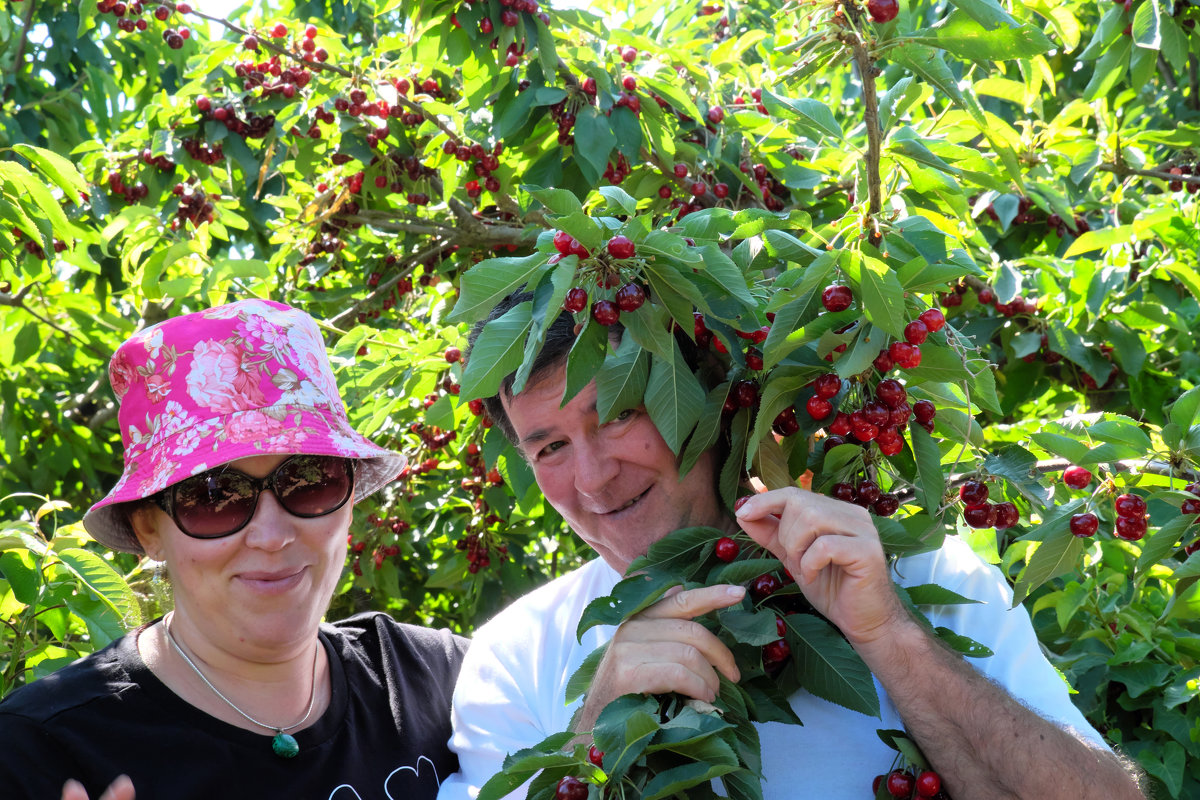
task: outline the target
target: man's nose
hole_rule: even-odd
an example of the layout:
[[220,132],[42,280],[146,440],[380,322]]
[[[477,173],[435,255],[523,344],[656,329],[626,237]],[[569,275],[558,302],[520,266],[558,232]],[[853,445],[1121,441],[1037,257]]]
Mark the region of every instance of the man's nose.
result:
[[603,494],[604,490],[615,478],[619,472],[620,466],[617,453],[614,444],[601,434],[584,438],[582,446],[576,445],[573,466],[574,470],[575,486],[578,492],[589,497],[597,497]]

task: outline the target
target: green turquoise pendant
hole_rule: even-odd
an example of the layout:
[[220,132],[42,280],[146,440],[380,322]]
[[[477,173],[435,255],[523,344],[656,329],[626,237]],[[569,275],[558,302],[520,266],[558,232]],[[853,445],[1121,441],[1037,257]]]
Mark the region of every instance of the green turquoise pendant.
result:
[[293,758],[299,754],[299,745],[294,737],[281,731],[272,739],[272,751],[279,757],[288,759]]

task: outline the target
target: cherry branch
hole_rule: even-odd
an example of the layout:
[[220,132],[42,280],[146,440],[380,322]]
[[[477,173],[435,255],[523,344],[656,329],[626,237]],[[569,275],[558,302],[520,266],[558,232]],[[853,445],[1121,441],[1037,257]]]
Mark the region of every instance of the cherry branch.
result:
[[36,311],[25,302],[25,297],[38,283],[31,283],[23,287],[15,294],[0,293],[0,305],[20,308],[44,324],[78,343],[79,346],[101,359],[106,363],[112,355],[94,347],[93,345],[69,330],[59,325]]
[[412,255],[405,259],[402,266],[395,274],[384,280],[370,293],[348,307],[336,316],[329,320],[329,324],[336,329],[341,329],[355,318],[361,309],[389,294],[398,285],[400,281],[411,275],[416,264],[420,263],[428,258],[442,255],[453,247],[454,242],[445,240]]
[[868,142],[866,167],[869,198],[869,213],[873,216],[882,211],[882,197],[880,172],[881,136],[875,79],[879,73],[861,38],[856,36],[852,44],[853,57],[857,65],[863,90],[864,120]]
[[243,28],[224,18],[205,14],[195,9],[191,9],[190,14],[221,25],[229,30],[239,34],[244,37],[254,35],[258,41],[259,47],[280,55],[284,55],[302,62],[312,69],[329,71],[347,78],[354,78],[353,73],[335,65],[313,59],[309,60],[298,54],[270,41],[269,37],[260,35],[251,30]]
[[15,83],[15,76],[23,65],[24,53],[28,40],[35,3],[31,1],[26,3],[21,22],[21,32],[19,41],[14,54],[12,65],[8,72],[8,77],[13,77],[14,81],[5,87],[3,99],[7,100],[10,96]]
[[1193,175],[1173,174],[1167,171],[1151,169],[1140,169],[1129,167],[1120,162],[1111,164],[1102,164],[1097,168],[1101,171],[1110,172],[1121,178],[1133,175],[1156,178],[1168,181],[1200,185],[1200,175]]

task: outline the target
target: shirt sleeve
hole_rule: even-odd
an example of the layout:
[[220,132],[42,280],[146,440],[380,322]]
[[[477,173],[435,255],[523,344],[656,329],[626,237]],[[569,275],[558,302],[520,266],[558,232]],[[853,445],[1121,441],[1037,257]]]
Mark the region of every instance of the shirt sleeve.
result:
[[[994,566],[984,563],[960,538],[948,537],[941,551],[914,559],[929,559],[929,580],[979,603],[939,606],[924,609],[932,624],[969,637],[989,647],[994,656],[967,659],[973,666],[1007,690],[1013,697],[1043,717],[1066,727],[1099,746],[1108,746],[1070,699],[1071,689],[1065,679],[1048,660],[1038,640],[1028,612],[1023,605],[1012,607],[1013,594],[1003,574]],[[903,560],[898,566],[901,583],[910,586],[923,565],[915,564],[914,575],[907,576]]]

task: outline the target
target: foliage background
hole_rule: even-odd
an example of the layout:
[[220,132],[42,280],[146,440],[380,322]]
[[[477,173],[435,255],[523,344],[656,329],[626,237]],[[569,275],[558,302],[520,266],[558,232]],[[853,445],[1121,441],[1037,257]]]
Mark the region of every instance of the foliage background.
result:
[[[510,599],[588,558],[499,437],[461,402],[484,382],[443,353],[464,345],[463,310],[449,320],[466,269],[496,255],[493,272],[546,269],[554,226],[598,243],[618,227],[640,242],[662,224],[706,248],[703,282],[684,269],[653,288],[656,303],[673,285],[729,346],[729,382],[752,375],[805,418],[802,386],[842,344],[853,357],[868,325],[840,334],[833,324],[798,325],[802,336],[767,340],[767,371],[750,370],[732,331],[756,328],[828,246],[845,253],[832,273],[856,288],[858,317],[895,336],[895,322],[953,295],[962,303],[944,307],[960,345],[905,377],[911,394],[938,403],[936,485],[910,449],[896,461],[828,463],[798,435],[784,448],[788,480],[812,465],[819,488],[862,468],[907,498],[906,512],[958,533],[1011,576],[1043,639],[1094,724],[1147,767],[1165,797],[1200,793],[1199,564],[1185,549],[1198,535],[1179,510],[1197,458],[1197,314],[1198,57],[1197,8],[1188,1],[903,3],[896,21],[875,25],[859,6],[829,3],[597,4],[588,11],[523,8],[509,27],[501,3],[375,0],[247,5],[208,31],[204,7],[159,21],[145,4],[146,31],[123,31],[94,1],[21,0],[0,11],[0,401],[5,455],[0,473],[1,692],[98,648],[162,605],[146,564],[90,545],[76,521],[120,474],[120,442],[104,366],[116,346],[138,327],[182,311],[250,295],[286,300],[323,320],[347,404],[360,430],[409,454],[413,472],[356,513],[346,572],[332,615],[379,607],[403,619],[468,631]],[[953,486],[973,474],[1021,509],[1021,524],[1001,533],[967,528],[953,501]],[[273,45],[296,53],[311,22],[327,62],[282,61],[312,73],[303,85],[265,95],[238,62],[265,63]],[[1150,534],[1138,543],[1112,538],[1112,496],[1126,490],[1149,499]],[[201,95],[246,121],[274,114],[247,137],[197,109]],[[387,120],[339,111],[355,87],[390,107]],[[1068,535],[1067,518],[1087,507],[1102,518],[1102,534],[1087,542]],[[1089,466],[1099,477],[1082,493],[1057,480],[1066,463]],[[492,190],[476,167],[500,144]],[[565,188],[585,203],[578,212],[564,197],[520,187]],[[186,25],[192,35],[175,50],[163,36]],[[621,266],[623,278],[646,277],[638,264]],[[252,28],[261,42],[253,53],[242,42]],[[768,419],[755,433],[770,451]]]

